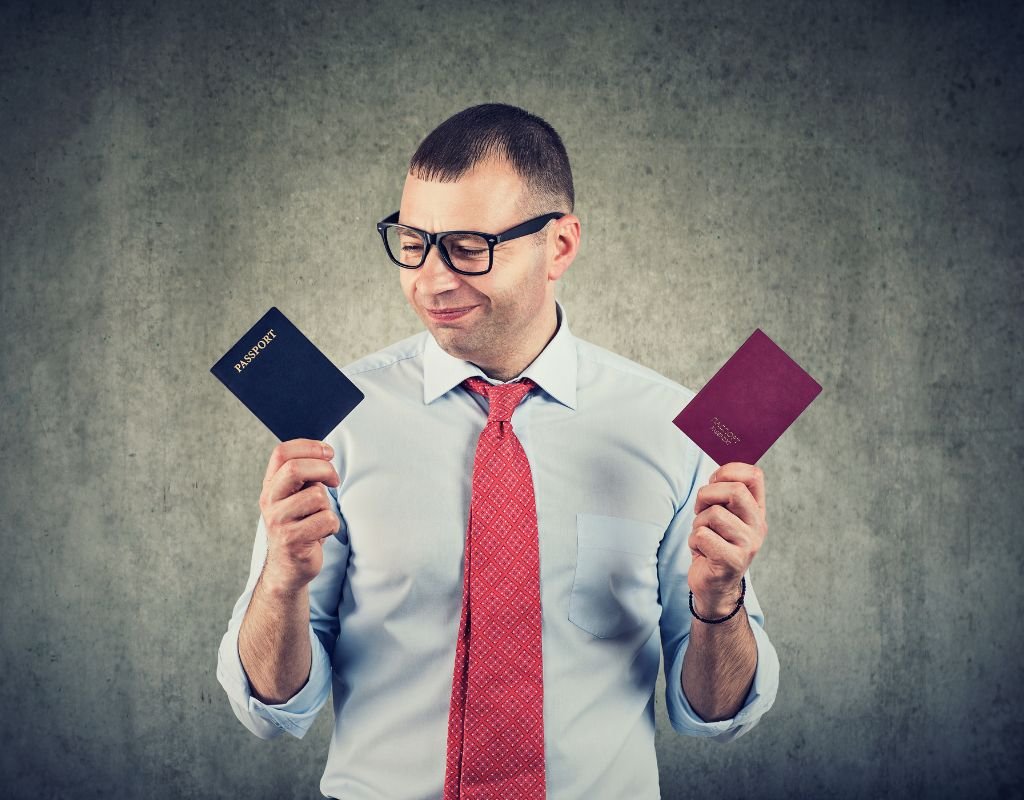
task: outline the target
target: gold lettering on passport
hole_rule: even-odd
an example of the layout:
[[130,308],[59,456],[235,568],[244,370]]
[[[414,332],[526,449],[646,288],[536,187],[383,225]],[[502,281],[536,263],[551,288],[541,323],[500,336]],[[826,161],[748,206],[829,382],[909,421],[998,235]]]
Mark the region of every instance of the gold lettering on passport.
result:
[[269,329],[267,333],[258,341],[254,347],[245,353],[240,361],[234,365],[235,369],[239,373],[265,349],[276,336],[274,329]]
[[720,421],[717,416],[712,418],[711,431],[726,444],[731,444],[740,442],[742,440],[738,436]]

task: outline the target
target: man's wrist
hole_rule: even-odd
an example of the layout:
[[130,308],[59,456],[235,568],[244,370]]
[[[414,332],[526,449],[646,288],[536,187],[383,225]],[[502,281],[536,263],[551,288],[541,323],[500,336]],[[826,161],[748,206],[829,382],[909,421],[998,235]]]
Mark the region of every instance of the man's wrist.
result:
[[734,611],[742,595],[741,588],[738,584],[734,591],[726,595],[708,595],[704,596],[693,593],[693,608],[699,616],[708,619],[719,619],[726,616]]
[[285,604],[294,603],[305,595],[308,591],[308,583],[297,586],[293,583],[282,579],[270,572],[264,571],[260,578],[260,590],[272,601]]

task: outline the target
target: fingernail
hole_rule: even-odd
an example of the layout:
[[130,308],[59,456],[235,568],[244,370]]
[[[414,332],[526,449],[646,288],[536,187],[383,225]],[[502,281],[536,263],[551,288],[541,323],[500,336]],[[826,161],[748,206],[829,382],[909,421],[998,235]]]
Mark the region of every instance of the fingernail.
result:
[[329,458],[333,457],[334,452],[332,447],[326,443],[322,443],[323,452],[324,458]]

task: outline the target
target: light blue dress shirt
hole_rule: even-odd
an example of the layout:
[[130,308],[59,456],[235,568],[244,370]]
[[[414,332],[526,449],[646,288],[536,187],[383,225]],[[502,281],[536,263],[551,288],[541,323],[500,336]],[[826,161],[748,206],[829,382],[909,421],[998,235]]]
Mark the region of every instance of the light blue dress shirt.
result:
[[[695,393],[652,370],[572,335],[563,306],[557,302],[558,331],[542,352],[516,379],[527,376],[539,385],[515,410],[511,423],[531,463],[538,513],[547,786],[549,800],[652,800],[661,797],[655,749],[654,688],[664,652],[668,717],[677,733],[727,742],[750,730],[775,701],[780,667],[748,572],[744,607],[758,647],[753,686],[733,719],[706,723],[695,713],[681,689],[681,669],[690,633],[687,574],[695,494],[717,466],[671,423]],[[267,541],[263,515],[258,522],[247,585],[236,603],[218,653],[217,676],[238,719],[255,735],[268,739],[286,732],[301,739],[332,691],[335,720],[321,792],[343,800],[435,800],[441,797],[446,761],[448,716],[463,586],[463,557],[476,443],[487,418],[487,399],[459,385],[474,374],[494,384],[475,364],[451,357],[426,330],[353,362],[341,370],[365,393],[365,400],[327,437],[342,484],[331,492],[344,525],[323,544],[323,570],[310,584],[312,668],[308,683],[284,704],[264,704],[253,697],[237,652],[238,631],[265,560]]]

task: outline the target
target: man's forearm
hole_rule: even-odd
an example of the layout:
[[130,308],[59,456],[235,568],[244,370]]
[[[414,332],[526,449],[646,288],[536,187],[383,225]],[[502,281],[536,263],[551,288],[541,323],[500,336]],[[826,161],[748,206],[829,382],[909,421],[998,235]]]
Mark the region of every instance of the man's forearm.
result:
[[262,574],[255,587],[246,614],[240,627],[238,646],[240,660],[248,677],[252,696],[267,704],[283,703],[295,695],[307,682],[311,671],[312,655],[308,630],[310,612],[308,586],[297,592],[279,592],[265,584]]
[[[757,663],[757,647],[745,608],[741,608],[732,618],[722,623],[708,624],[692,618],[689,641],[684,658],[681,680],[683,691],[693,710],[706,722],[731,719],[741,708],[752,683]],[[716,619],[726,615],[735,607],[736,599],[722,607],[702,607],[695,596],[694,605],[697,613],[706,618]]]

